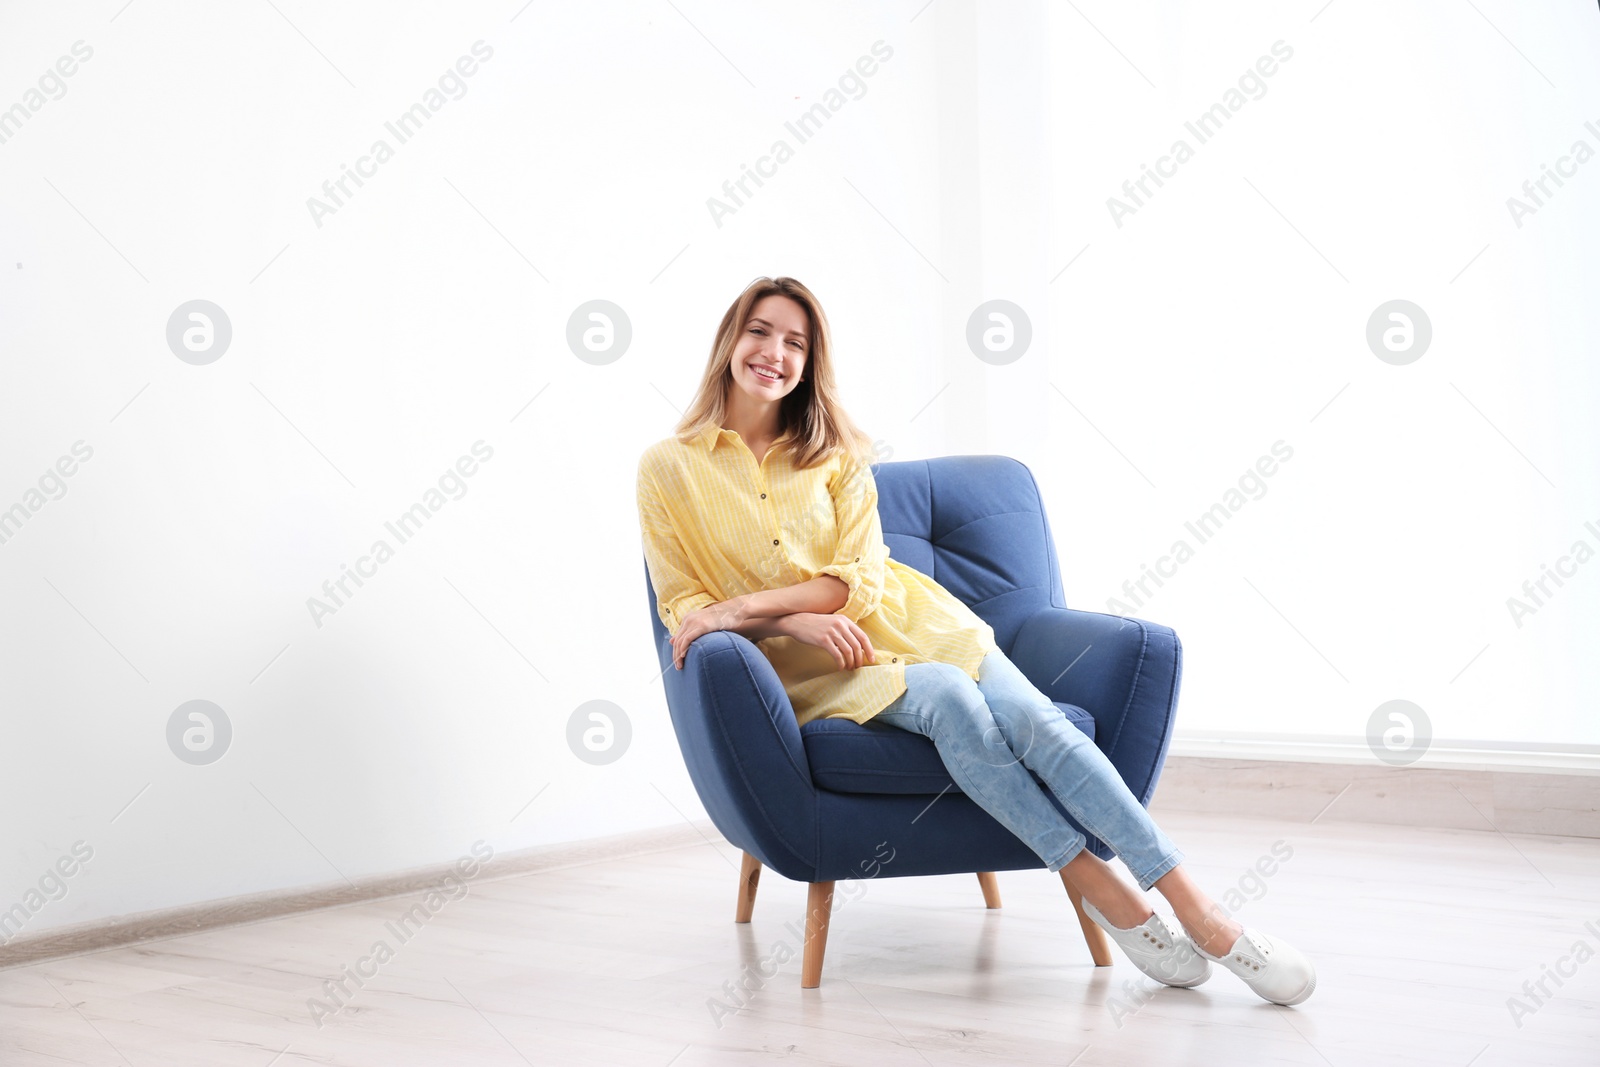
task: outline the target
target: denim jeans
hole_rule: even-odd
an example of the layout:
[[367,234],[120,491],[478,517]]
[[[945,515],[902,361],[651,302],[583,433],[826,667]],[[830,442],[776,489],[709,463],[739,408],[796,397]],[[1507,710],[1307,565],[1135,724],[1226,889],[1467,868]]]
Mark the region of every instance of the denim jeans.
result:
[[1072,816],[1121,858],[1144,891],[1185,857],[1156,825],[1104,753],[1000,651],[990,651],[981,663],[977,683],[956,665],[939,662],[911,664],[905,668],[907,691],[870,720],[929,736],[958,787],[1057,871],[1086,847],[1086,839],[1054,807],[1032,774],[1037,774]]

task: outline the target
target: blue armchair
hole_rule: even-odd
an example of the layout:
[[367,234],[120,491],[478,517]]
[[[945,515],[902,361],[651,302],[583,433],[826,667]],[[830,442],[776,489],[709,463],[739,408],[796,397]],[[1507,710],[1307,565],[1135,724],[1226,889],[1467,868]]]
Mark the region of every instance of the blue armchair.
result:
[[[802,960],[802,988],[818,987],[836,880],[976,872],[988,907],[1001,906],[993,872],[1045,867],[1044,860],[957,788],[930,739],[892,726],[823,717],[800,728],[778,676],[756,645],[732,631],[709,632],[692,642],[682,671],[672,668],[672,648],[646,568],[648,603],[670,716],[693,784],[714,826],[745,853],[734,921],[749,922],[762,865],[810,885]],[[884,538],[894,558],[929,575],[989,622],[1007,656],[1105,752],[1141,804],[1149,805],[1169,745],[1181,675],[1181,645],[1173,629],[1136,619],[1065,608],[1054,541],[1032,472],[1022,463],[1004,456],[956,456],[875,465]],[[1080,895],[1062,876],[1095,965],[1111,965],[1109,941],[1084,913]],[[1103,860],[1112,851],[1069,816],[1048,788],[1043,791]]]

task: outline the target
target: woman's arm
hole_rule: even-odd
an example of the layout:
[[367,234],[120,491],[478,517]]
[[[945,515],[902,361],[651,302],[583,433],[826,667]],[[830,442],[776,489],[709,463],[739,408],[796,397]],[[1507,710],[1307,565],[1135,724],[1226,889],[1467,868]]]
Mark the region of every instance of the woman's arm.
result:
[[676,636],[684,618],[695,610],[717,603],[717,597],[705,588],[662,502],[662,495],[642,455],[637,474],[637,500],[642,536],[642,545],[652,585],[657,596],[657,612],[670,635]]
[[794,585],[739,595],[724,601],[705,605],[698,610],[709,613],[715,627],[738,633],[754,642],[775,636],[790,636],[786,624],[789,617],[797,613],[831,614],[844,604],[848,595],[848,586],[842,579],[827,575]]
[[736,626],[728,627],[731,632],[737,633],[751,641],[757,643],[770,637],[789,636],[787,622],[789,615],[769,617],[753,617]]
[[878,609],[885,591],[888,551],[883,539],[876,484],[870,465],[846,456],[829,487],[835,507],[838,538],[833,561],[819,570],[819,581],[826,577],[836,578],[846,590],[846,597],[830,610],[854,622],[858,622]]
[[686,617],[672,638],[674,666],[682,670],[689,646],[698,636],[711,631],[722,630],[738,633],[754,643],[770,637],[794,636],[788,623],[800,613],[788,613],[776,616],[753,616],[746,614],[743,598],[736,597],[726,601],[709,604],[692,612]]
[[790,586],[752,592],[732,598],[745,621],[777,618],[800,612],[823,614],[832,614],[845,605],[849,594],[849,586],[845,580],[832,575],[822,575],[816,578]]

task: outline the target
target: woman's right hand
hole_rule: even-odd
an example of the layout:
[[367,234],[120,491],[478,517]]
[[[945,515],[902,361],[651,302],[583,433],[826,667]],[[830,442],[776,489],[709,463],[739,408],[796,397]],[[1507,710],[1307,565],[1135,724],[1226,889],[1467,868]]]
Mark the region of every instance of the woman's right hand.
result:
[[876,654],[867,636],[857,623],[842,615],[799,612],[783,617],[787,635],[803,643],[824,649],[832,655],[840,670],[852,669],[876,663]]

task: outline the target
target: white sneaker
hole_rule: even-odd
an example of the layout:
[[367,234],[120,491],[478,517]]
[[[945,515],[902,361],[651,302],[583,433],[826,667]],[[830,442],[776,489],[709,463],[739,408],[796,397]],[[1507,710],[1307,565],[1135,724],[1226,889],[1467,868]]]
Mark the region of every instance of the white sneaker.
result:
[[1196,952],[1207,959],[1219,963],[1243,979],[1259,996],[1270,1002],[1287,1006],[1301,1003],[1312,994],[1316,983],[1315,971],[1309,960],[1299,951],[1283,940],[1273,938],[1258,930],[1246,928],[1225,956],[1213,956],[1198,945],[1194,946]]
[[1199,985],[1210,977],[1210,964],[1198,955],[1198,948],[1186,933],[1173,935],[1158,913],[1153,915],[1139,926],[1125,929],[1113,926],[1087,899],[1082,899],[1085,913],[1115,941],[1136,967],[1148,976],[1165,985],[1186,988]]

